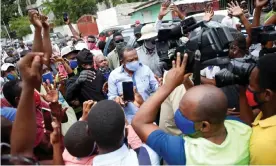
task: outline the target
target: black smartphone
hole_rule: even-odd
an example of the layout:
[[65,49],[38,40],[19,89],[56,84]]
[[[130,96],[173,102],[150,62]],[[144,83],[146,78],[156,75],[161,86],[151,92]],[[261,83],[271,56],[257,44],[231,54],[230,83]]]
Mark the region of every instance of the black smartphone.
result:
[[122,82],[123,91],[124,101],[134,101],[134,95],[133,86],[133,82]]
[[68,20],[68,13],[64,12],[63,14],[63,18],[64,22],[67,22]]
[[43,114],[44,123],[45,127],[46,130],[53,131],[53,128],[51,124],[52,122],[52,115],[50,110],[46,108],[42,108],[41,110]]

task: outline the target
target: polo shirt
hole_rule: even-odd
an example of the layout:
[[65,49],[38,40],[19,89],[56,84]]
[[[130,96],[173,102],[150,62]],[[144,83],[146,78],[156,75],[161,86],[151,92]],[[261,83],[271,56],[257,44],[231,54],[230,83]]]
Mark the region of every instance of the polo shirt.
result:
[[267,165],[276,164],[276,115],[270,117],[262,120],[262,116],[263,116],[262,112],[260,112],[253,123],[252,124],[252,133],[250,141],[250,159],[251,157],[250,164],[253,165]]
[[201,137],[197,138],[193,138],[185,135],[183,136],[175,136],[168,134],[161,130],[157,130],[151,133],[146,141],[147,145],[148,145],[170,165],[210,165],[214,164],[223,165],[231,165],[235,164],[244,165],[249,165],[249,141],[251,133],[251,128],[248,126],[240,122],[233,119],[234,120],[225,120],[224,124],[227,131],[227,135],[223,143],[219,145],[212,142],[206,139]]

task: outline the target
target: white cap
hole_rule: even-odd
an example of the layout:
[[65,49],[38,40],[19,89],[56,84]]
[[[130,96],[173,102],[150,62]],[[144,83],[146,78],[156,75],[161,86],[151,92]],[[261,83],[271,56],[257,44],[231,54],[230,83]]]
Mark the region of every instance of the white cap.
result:
[[155,24],[146,24],[146,25],[142,27],[141,32],[141,39],[140,37],[138,41],[149,39],[157,36],[158,34],[154,25]]
[[61,56],[63,57],[68,54],[74,51],[76,51],[76,49],[72,46],[65,46],[67,47],[63,47],[61,50]]
[[15,67],[13,64],[9,63],[4,63],[1,67],[1,71],[8,71],[6,70],[10,67]]
[[82,42],[78,42],[75,46],[75,49],[79,51],[83,50],[84,49],[88,49],[88,47],[86,43]]

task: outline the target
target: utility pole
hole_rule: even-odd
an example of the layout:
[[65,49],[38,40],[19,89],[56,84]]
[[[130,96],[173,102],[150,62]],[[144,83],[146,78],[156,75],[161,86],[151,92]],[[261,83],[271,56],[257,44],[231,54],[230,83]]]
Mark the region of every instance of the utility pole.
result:
[[2,21],[5,28],[7,34],[10,40],[11,40],[11,38],[5,23],[6,22]]

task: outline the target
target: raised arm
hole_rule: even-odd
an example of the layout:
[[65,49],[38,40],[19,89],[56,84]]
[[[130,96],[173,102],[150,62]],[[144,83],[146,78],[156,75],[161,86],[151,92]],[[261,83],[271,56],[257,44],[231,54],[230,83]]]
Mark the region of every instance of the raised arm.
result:
[[50,37],[50,29],[48,21],[46,20],[49,18],[43,15],[41,15],[41,19],[43,28],[43,47],[44,57],[44,61],[45,65],[49,66],[50,64],[50,58],[52,55],[52,47]]
[[76,31],[71,23],[69,17],[68,19],[65,23],[69,26],[69,28],[71,31],[73,35],[76,39],[79,39],[80,37],[79,33]]
[[42,25],[39,14],[36,10],[29,10],[28,15],[29,15],[29,19],[32,25],[35,27],[34,38],[32,49],[33,52],[43,52],[42,36],[41,33],[42,29]]
[[255,10],[252,26],[250,27],[256,27],[260,25],[260,18],[262,10],[262,9],[268,2],[268,0],[256,0],[255,3]]
[[152,123],[154,122],[158,111],[158,109],[162,103],[169,95],[175,88],[184,82],[184,73],[187,60],[187,55],[185,55],[182,64],[180,61],[180,55],[178,52],[176,64],[174,63],[173,62],[173,67],[167,74],[165,80],[166,78],[165,84],[158,89],[154,95],[149,98],[146,102],[144,102],[135,116],[132,122],[132,125],[134,129],[137,134],[141,139],[145,143],[150,134],[156,130],[157,130],[161,129],[156,125]]
[[35,105],[34,101],[32,98],[34,95],[34,89],[37,85],[40,85],[41,79],[42,61],[43,53],[35,53],[33,52],[28,54],[19,61],[19,70],[21,74],[22,82],[22,92],[20,98],[15,120],[13,126],[11,137],[11,155],[21,155],[27,157],[33,157],[33,149],[35,141],[36,135],[36,128]]

